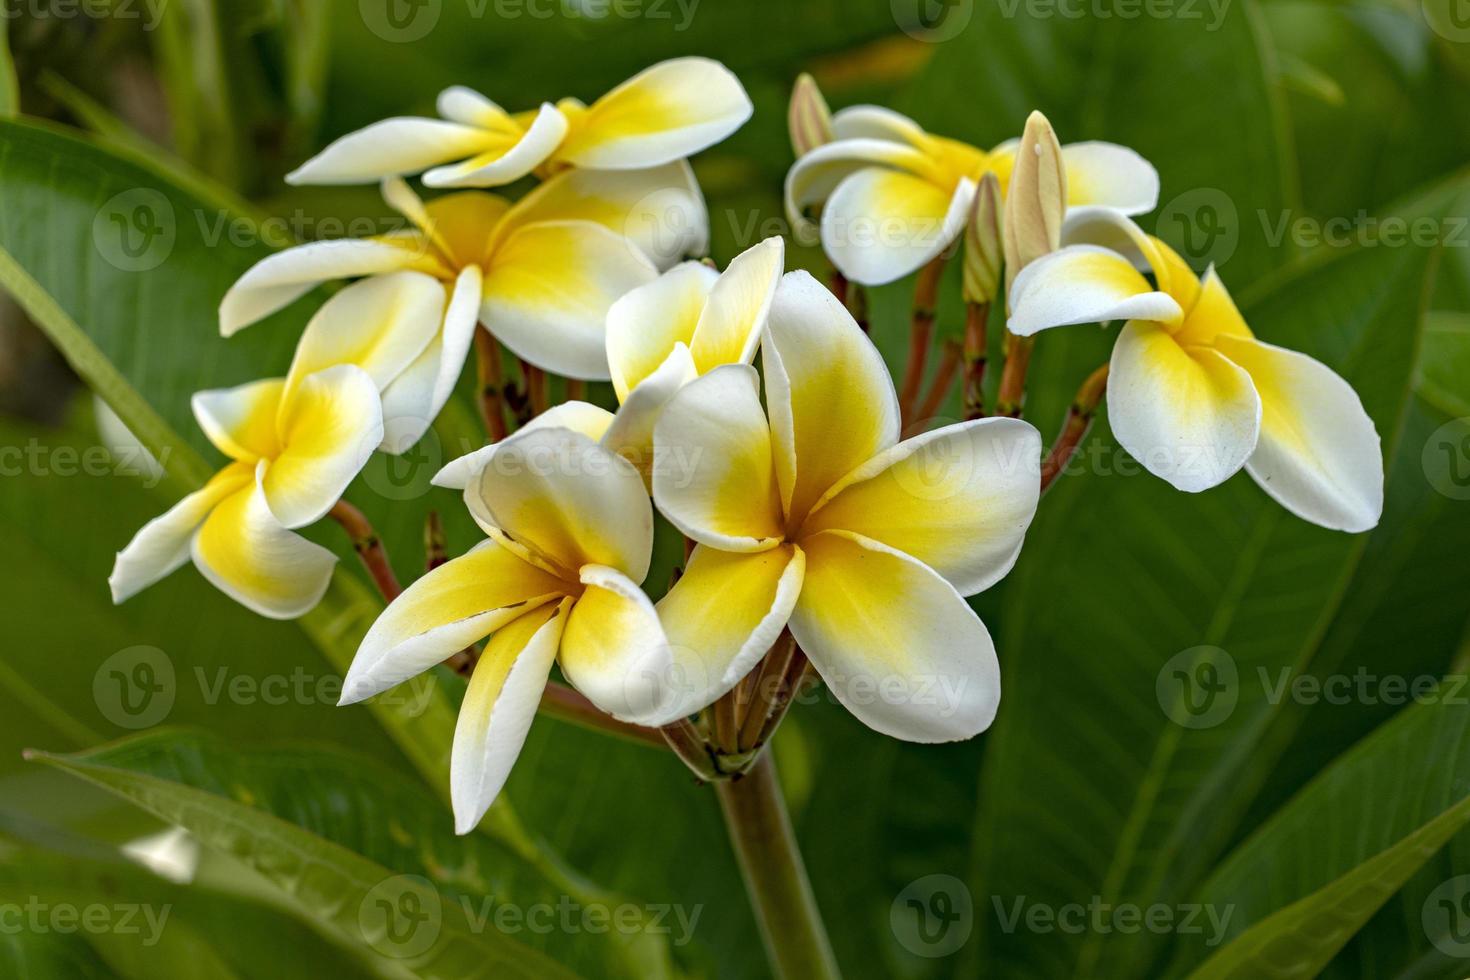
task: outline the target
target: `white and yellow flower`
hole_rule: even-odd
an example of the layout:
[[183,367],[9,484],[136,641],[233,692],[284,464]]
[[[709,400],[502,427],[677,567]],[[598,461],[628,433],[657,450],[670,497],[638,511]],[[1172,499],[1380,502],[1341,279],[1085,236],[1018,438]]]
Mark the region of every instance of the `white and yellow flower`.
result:
[[[1063,248],[1023,269],[1013,285],[1009,329],[1020,336],[1067,324],[1126,320],[1112,353],[1107,395],[1109,421],[1120,444],[1146,468],[1183,491],[1197,492],[1219,485],[1243,467],[1269,495],[1299,517],[1328,528],[1356,532],[1374,528],[1382,514],[1384,473],[1379,437],[1358,396],[1347,382],[1316,359],[1257,340],[1212,267],[1201,280],[1173,250],[1120,215],[1100,209],[1084,209],[1068,214]],[[1153,273],[1152,284],[1139,270]]]
[[[655,425],[654,495],[662,514],[698,544],[684,574],[657,607],[682,684],[671,712],[692,713],[734,687],[788,626],[835,696],[872,728],[902,739],[933,742],[969,738],[990,725],[999,701],[999,669],[987,629],[962,598],[998,582],[1013,565],[1038,502],[1040,437],[1033,427],[1016,419],[984,419],[943,428],[900,442],[897,397],[883,360],[843,306],[805,272],[785,275],[776,295],[762,341],[767,410],[762,408],[757,372],[745,365],[721,366],[676,392]],[[698,461],[691,470],[664,464],[667,457]]]
[[564,676],[599,707],[618,718],[644,724],[666,699],[658,686],[668,674],[668,647],[652,604],[639,587],[650,566],[654,514],[641,478],[632,465],[579,432],[542,423],[501,442],[494,460],[466,495],[472,513],[489,538],[473,550],[425,575],[392,603],[366,635],[344,683],[343,705],[354,703],[396,685],[489,635],[460,711],[451,760],[451,795],[459,833],[472,829],[499,793],[529,730],[553,663],[559,661]]
[[588,106],[570,98],[526,112],[509,113],[476,91],[458,86],[445,90],[438,98],[439,119],[404,117],[385,120],[338,139],[286,178],[293,184],[337,184],[370,183],[389,176],[423,175],[425,186],[444,188],[503,186],[534,172],[544,176],[568,167],[603,170],[642,170],[684,159],[728,137],[749,119],[753,107],[738,79],[719,62],[690,56],[661,62],[634,76]]
[[[818,146],[798,159],[786,179],[786,209],[796,233],[807,238],[816,231],[832,264],[851,281],[866,285],[882,285],[914,272],[939,255],[963,231],[971,211],[978,182],[985,173],[996,173],[1004,194],[1015,162],[1017,140],[1007,140],[988,152],[953,139],[927,133],[911,119],[885,108],[863,105],[839,110],[830,120],[835,140]],[[1149,211],[1156,205],[1160,183],[1155,169],[1133,150],[1112,143],[1090,141],[1063,146],[1070,205],[1105,205],[1132,215]],[[806,209],[821,205],[820,228],[805,216]]]
[[[607,318],[607,349],[612,381],[620,406],[616,414],[583,402],[565,403],[534,419],[531,425],[559,425],[577,430],[631,461],[648,481],[652,475],[654,426],[667,401],[685,384],[721,365],[752,363],[784,265],[784,241],[774,236],[738,255],[721,274],[702,262],[682,263],[653,282],[634,289],[613,304]],[[435,477],[437,486],[466,490],[498,449],[492,444],[454,461]]]
[[397,177],[384,182],[385,197],[415,228],[375,238],[312,242],[271,255],[246,272],[221,301],[221,331],[226,337],[286,306],[322,282],[359,278],[325,304],[304,332],[293,374],[306,374],[332,363],[355,363],[369,371],[382,388],[388,425],[384,449],[401,452],[417,441],[449,398],[481,321],[516,354],[536,366],[570,377],[607,380],[604,322],[611,303],[632,288],[656,279],[657,267],[705,247],[707,226],[703,201],[686,165],[620,175],[573,171],[542,185],[516,205],[485,192],[460,192],[425,204]]
[[272,379],[195,394],[192,405],[197,420],[210,441],[232,461],[204,486],[143,527],[117,557],[109,582],[115,602],[122,602],[192,560],[204,577],[239,603],[264,616],[285,620],[304,614],[319,601],[328,584],[335,561],[334,554],[292,532],[318,520],[335,505],[382,439],[381,401],[371,376],[355,366],[341,365],[304,377],[288,389],[286,379]]

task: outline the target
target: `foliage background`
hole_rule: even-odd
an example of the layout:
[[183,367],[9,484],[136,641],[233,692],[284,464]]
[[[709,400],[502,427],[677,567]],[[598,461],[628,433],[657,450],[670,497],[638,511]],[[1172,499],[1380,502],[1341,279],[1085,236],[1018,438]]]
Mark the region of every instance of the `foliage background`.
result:
[[[783,227],[779,191],[788,165],[784,104],[797,71],[812,70],[835,106],[874,100],[908,112],[929,129],[986,146],[1018,133],[1029,109],[1045,110],[1065,142],[1099,137],[1137,147],[1163,174],[1161,209],[1143,221],[1202,267],[1213,259],[1260,336],[1323,358],[1355,382],[1383,434],[1390,482],[1382,527],[1358,539],[1305,526],[1276,508],[1244,477],[1196,498],[1120,469],[1105,423],[1094,428],[1092,461],[1049,493],[1017,571],[976,603],[998,638],[1007,691],[993,732],[966,744],[921,748],[879,738],[823,699],[793,711],[775,747],[817,895],[848,976],[1170,976],[1267,974],[1290,967],[1337,977],[1463,977],[1454,911],[1436,903],[1469,864],[1470,706],[1460,691],[1470,607],[1470,189],[1470,41],[1461,0],[1238,0],[1141,6],[1037,0],[758,0],[633,5],[641,16],[587,16],[596,4],[427,3],[437,20],[421,39],[393,40],[370,0],[116,0],[67,17],[57,3],[10,3],[3,107],[49,121],[0,122],[0,280],[15,297],[0,333],[0,444],[40,453],[0,479],[0,586],[7,627],[0,673],[0,901],[169,903],[175,916],[156,947],[119,933],[0,932],[0,972],[13,976],[398,975],[419,965],[364,942],[358,901],[380,881],[420,874],[445,896],[443,973],[549,973],[543,954],[582,976],[767,975],[712,794],[692,785],[675,759],[541,718],[495,819],[466,841],[453,838],[440,799],[457,682],[446,674],[424,689],[423,711],[333,707],[333,697],[249,694],[272,679],[341,673],[375,602],[351,560],[321,610],[299,624],[269,624],[234,606],[187,569],[118,609],[104,587],[113,552],[213,460],[188,417],[188,393],[283,370],[308,302],[227,343],[216,336],[213,309],[227,284],[290,231],[308,238],[351,219],[388,220],[373,189],[290,190],[279,177],[327,139],[385,115],[428,112],[440,87],[468,83],[513,108],[568,94],[589,98],[655,60],[691,52],[721,58],[743,78],[758,111],[742,132],[694,161],[710,207],[717,261]],[[479,443],[467,397],[451,407],[405,470],[375,463],[349,495],[375,519],[404,578],[422,568],[424,516],[438,510],[458,551],[475,538],[453,495],[426,487],[437,463]],[[690,944],[659,935],[476,934],[454,900],[488,895],[503,903],[673,904],[700,915]],[[1230,908],[1230,945],[1207,947],[1191,933],[1003,929],[1001,907],[1085,903],[1105,901]],[[65,475],[63,449],[101,446],[95,407],[57,347],[169,464],[157,487],[125,474]],[[161,193],[175,215],[175,241],[158,267],[133,271],[108,260],[94,226],[116,194]],[[1107,355],[1109,334],[1081,329],[1046,336],[1039,345],[1027,417],[1054,433],[1075,385]],[[1237,671],[1231,712],[1209,728],[1184,727],[1165,684],[1171,659],[1201,645],[1224,649]],[[1357,676],[1452,678],[1428,704],[1273,698],[1265,678]],[[139,645],[159,650],[174,673],[165,714],[143,730],[118,711],[111,670],[136,665]],[[156,832],[179,821],[205,845],[191,885],[174,884],[118,857],[115,846]],[[894,365],[903,351],[909,284],[874,291],[874,335]],[[933,912],[933,886],[971,910],[929,945],[906,929],[912,897]],[[1387,215],[1425,216],[1436,240],[1408,245],[1362,229]],[[1354,222],[1346,243],[1320,243],[1305,233],[1334,217]],[[958,280],[950,276],[939,329],[959,335]],[[82,755],[24,762],[23,748]],[[822,256],[806,247],[793,260],[818,271]]]

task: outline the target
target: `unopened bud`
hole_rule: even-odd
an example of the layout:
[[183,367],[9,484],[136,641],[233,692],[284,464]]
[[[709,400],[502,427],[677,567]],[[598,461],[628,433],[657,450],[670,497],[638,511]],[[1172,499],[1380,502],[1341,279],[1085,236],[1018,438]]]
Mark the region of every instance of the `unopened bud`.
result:
[[788,112],[788,122],[791,141],[795,153],[798,158],[825,144],[834,140],[830,109],[811,74],[803,73],[797,79],[793,90]]
[[1001,221],[1002,210],[999,180],[993,172],[987,172],[980,181],[965,236],[965,254],[963,268],[963,294],[967,303],[990,303],[996,295],[1004,255],[1003,251]]
[[1059,143],[1049,122],[1041,112],[1031,112],[1018,148],[1005,206],[1004,237],[1007,289],[1021,269],[1031,262],[1058,249],[1067,200],[1066,176]]

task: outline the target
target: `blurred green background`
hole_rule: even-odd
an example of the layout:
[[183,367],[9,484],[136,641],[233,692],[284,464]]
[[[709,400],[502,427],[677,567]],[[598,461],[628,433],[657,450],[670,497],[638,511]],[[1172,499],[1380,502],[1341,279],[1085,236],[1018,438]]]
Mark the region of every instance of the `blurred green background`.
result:
[[[1130,467],[1099,420],[1079,467],[1048,495],[1016,572],[975,603],[997,638],[1006,690],[993,731],[964,745],[914,747],[876,736],[821,695],[793,712],[774,745],[812,878],[844,972],[851,977],[1181,977],[1211,959],[1213,976],[1464,977],[1470,867],[1470,691],[1461,691],[1470,611],[1470,16],[1464,0],[1317,2],[1313,0],[621,0],[8,0],[0,149],[0,282],[13,297],[0,308],[0,586],[6,614],[0,684],[0,907],[143,903],[173,911],[158,943],[122,929],[18,928],[0,914],[0,974],[11,976],[399,976],[420,968],[402,949],[363,934],[373,888],[407,874],[431,883],[470,950],[436,963],[437,975],[547,975],[542,953],[582,976],[768,976],[713,798],[670,756],[541,718],[496,817],[470,839],[454,839],[443,804],[445,751],[460,683],[445,672],[380,708],[336,709],[332,690],[376,604],[334,527],[311,532],[348,558],[324,607],[298,624],[267,623],[231,603],[187,568],[118,609],[106,593],[112,554],[217,459],[188,418],[189,393],[285,370],[307,302],[226,343],[217,336],[214,306],[240,271],[289,238],[337,237],[354,221],[393,227],[375,189],[289,189],[280,177],[329,139],[389,114],[430,114],[440,88],[467,83],[513,110],[571,94],[588,100],[655,60],[693,53],[721,59],[741,77],[757,107],[750,124],[693,162],[709,204],[716,261],[785,228],[779,190],[791,161],[784,107],[796,74],[812,71],[834,107],[873,101],[907,112],[931,131],[987,146],[1017,134],[1029,110],[1045,110],[1064,142],[1100,138],[1136,147],[1162,172],[1160,209],[1140,220],[1202,269],[1213,261],[1261,337],[1324,359],[1355,383],[1383,435],[1389,482],[1383,525],[1357,539],[1301,524],[1244,478],[1191,498]],[[404,579],[422,571],[425,518],[438,511],[457,553],[477,538],[455,495],[427,487],[437,465],[480,443],[467,390],[404,462],[375,461],[348,496],[374,518]],[[1080,380],[1108,354],[1111,334],[1079,328],[1040,341],[1026,414],[1049,437]],[[664,909],[663,926],[610,935],[585,928],[505,933],[460,921],[488,895],[498,904]],[[1179,722],[1164,691],[1171,662],[1202,646],[1224,651],[1234,671],[1227,710],[1201,727]],[[161,435],[168,474],[143,475],[58,347],[85,377],[124,385]],[[1014,924],[1011,909],[1083,907],[1094,901],[1179,912],[1167,929]],[[164,252],[117,256],[103,242],[110,214],[160,200],[171,229]],[[190,883],[157,876],[115,849],[166,828],[185,823],[204,849],[167,838]],[[900,369],[912,284],[873,291],[874,339]],[[1345,698],[1280,695],[1283,680],[1368,677]],[[1448,676],[1422,704],[1384,695],[1384,681]],[[1181,908],[1230,910],[1221,937],[1180,927]],[[942,335],[960,335],[958,269],[950,268],[939,320]],[[792,248],[790,265],[825,270],[818,249]],[[83,754],[50,766],[21,758],[30,749]]]

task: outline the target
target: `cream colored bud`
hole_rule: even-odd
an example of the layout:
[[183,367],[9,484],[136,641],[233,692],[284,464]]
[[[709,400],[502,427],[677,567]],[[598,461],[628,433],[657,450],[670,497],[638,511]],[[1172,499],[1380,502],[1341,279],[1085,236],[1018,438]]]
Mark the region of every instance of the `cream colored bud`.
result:
[[793,149],[798,158],[825,144],[834,141],[830,110],[814,78],[810,74],[804,73],[798,77],[793,90],[788,112],[788,124]]
[[1041,112],[1031,112],[1018,148],[1005,205],[1004,236],[1007,290],[1017,274],[1029,263],[1059,248],[1062,223],[1065,216],[1067,196],[1066,176],[1059,143],[1049,122]]
[[1002,240],[1002,208],[999,181],[994,172],[987,172],[980,181],[965,236],[965,253],[963,269],[963,292],[967,303],[990,303],[996,295],[1004,256]]

